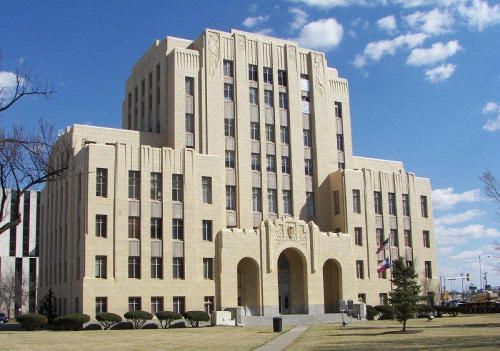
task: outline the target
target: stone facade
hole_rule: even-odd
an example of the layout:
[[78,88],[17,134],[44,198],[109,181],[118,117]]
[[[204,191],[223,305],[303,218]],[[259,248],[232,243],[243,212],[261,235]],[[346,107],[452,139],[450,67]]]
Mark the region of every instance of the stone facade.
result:
[[[61,140],[72,146],[71,170],[75,175],[63,182],[47,185],[43,192],[42,207],[43,224],[41,283],[42,292],[52,286],[64,312],[84,312],[92,315],[103,309],[120,314],[130,309],[207,310],[244,306],[247,315],[273,315],[277,313],[301,313],[318,314],[337,311],[339,299],[362,299],[373,305],[379,304],[390,289],[390,280],[376,273],[377,264],[387,256],[404,256],[419,272],[426,293],[438,291],[438,283],[429,180],[405,171],[402,163],[353,156],[352,147],[348,82],[326,63],[325,54],[298,47],[296,43],[235,30],[229,33],[208,29],[195,41],[169,37],[157,42],[138,60],[126,84],[121,130],[77,125],[67,129]],[[391,235],[393,247],[376,255],[378,244]]]

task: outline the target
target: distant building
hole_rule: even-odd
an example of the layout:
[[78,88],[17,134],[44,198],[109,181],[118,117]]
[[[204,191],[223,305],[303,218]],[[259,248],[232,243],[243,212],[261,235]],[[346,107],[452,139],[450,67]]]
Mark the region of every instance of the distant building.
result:
[[[67,129],[62,138],[73,146],[71,165],[74,174],[64,182],[48,183],[42,194],[41,293],[54,289],[61,313],[82,312],[92,315],[101,311],[120,313],[130,310],[215,310],[242,305],[248,315],[268,315],[294,313],[320,314],[338,311],[338,299],[362,300],[372,305],[386,303],[390,287],[389,272],[377,274],[377,267],[385,258],[403,256],[408,264],[414,264],[426,293],[439,291],[429,180],[405,171],[402,163],[354,156],[352,152],[350,101],[347,80],[339,77],[336,69],[328,68],[324,54],[298,47],[296,43],[235,30],[229,33],[207,29],[194,41],[169,37],[157,42],[137,61],[126,84],[123,106],[123,130],[77,125]],[[378,246],[390,236],[392,247],[375,254]]]
[[[17,297],[13,306],[11,306],[11,316],[16,316],[20,313],[35,312],[37,301],[38,267],[38,251],[40,224],[39,219],[40,192],[36,191],[30,191],[21,196],[20,207],[22,222],[15,227],[5,232],[0,235],[0,281],[14,277],[23,283],[26,294],[24,299],[20,296]],[[11,220],[11,208],[12,200],[16,197],[18,192],[7,189],[7,195],[5,218],[0,223],[0,227]],[[6,313],[7,308],[0,299],[0,311]]]

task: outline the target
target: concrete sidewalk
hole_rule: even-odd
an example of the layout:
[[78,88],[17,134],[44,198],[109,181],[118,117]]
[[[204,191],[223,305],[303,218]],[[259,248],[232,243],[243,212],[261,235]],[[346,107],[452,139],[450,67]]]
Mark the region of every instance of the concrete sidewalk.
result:
[[299,336],[308,329],[309,325],[298,325],[289,331],[279,336],[275,339],[260,347],[253,351],[278,351],[282,350],[292,343]]

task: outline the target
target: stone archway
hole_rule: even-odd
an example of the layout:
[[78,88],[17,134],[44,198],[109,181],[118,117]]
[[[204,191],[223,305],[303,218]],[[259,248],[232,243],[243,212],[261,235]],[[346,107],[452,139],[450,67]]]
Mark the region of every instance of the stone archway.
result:
[[260,315],[260,289],[259,268],[258,264],[253,258],[245,257],[238,262],[237,269],[237,281],[238,301],[238,305],[243,307],[247,316]]
[[297,314],[308,313],[307,277],[307,266],[305,258],[301,252],[294,248],[287,248],[279,255],[277,264],[278,280],[278,301],[280,314]]
[[342,273],[340,264],[336,260],[332,259],[328,259],[323,266],[323,276],[324,298],[324,313],[332,313],[339,312],[339,301],[342,297]]

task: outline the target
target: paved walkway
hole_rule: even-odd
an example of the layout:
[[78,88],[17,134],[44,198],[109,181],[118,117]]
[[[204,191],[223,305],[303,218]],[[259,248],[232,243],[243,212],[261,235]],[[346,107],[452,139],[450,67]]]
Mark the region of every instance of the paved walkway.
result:
[[279,351],[285,349],[289,345],[304,332],[308,329],[309,325],[298,325],[289,331],[279,336],[275,339],[260,347],[253,351]]

